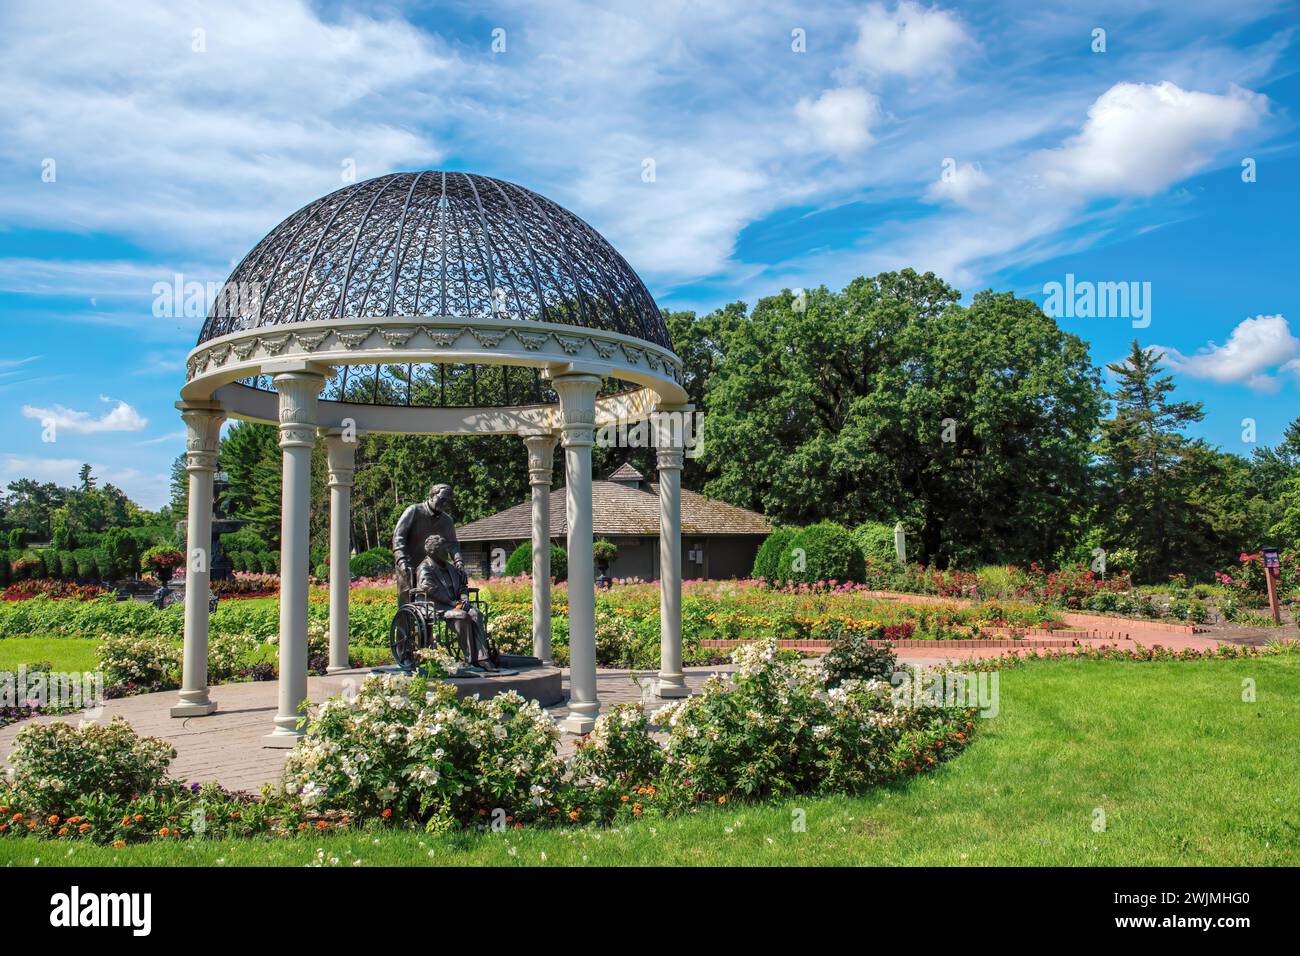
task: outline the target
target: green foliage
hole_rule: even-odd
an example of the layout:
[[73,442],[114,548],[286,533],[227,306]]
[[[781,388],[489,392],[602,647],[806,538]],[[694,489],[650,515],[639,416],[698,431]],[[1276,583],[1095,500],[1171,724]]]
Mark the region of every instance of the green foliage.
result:
[[[532,565],[532,558],[531,541],[522,543],[513,550],[506,563],[504,574],[508,576],[531,575]],[[567,579],[567,552],[560,546],[552,544],[550,548],[550,554],[551,576],[554,581],[563,581]]]
[[779,583],[784,580],[780,575],[780,569],[783,558],[788,560],[789,550],[795,535],[795,529],[777,526],[763,542],[757,551],[751,577],[756,579],[761,578],[769,583]]
[[897,667],[896,655],[890,646],[875,646],[872,641],[881,639],[883,628],[875,628],[865,631],[851,631],[842,634],[833,641],[830,648],[820,659],[819,663],[827,688],[834,688],[849,680],[869,681],[878,680],[889,682]]
[[611,563],[617,558],[618,548],[616,544],[606,539],[598,539],[593,542],[593,559],[598,567]]
[[899,516],[919,527],[917,555],[944,566],[952,557],[1029,562],[1055,551],[1087,486],[1091,438],[1101,407],[1100,379],[1082,340],[1063,331],[1032,302],[1006,294],[978,293],[968,308],[957,305],[959,294],[936,277],[907,270],[854,281],[839,294],[822,288],[809,291],[801,309],[789,292],[765,299],[726,338],[726,355],[708,381],[709,439],[703,452],[712,476],[704,492],[738,505],[757,508],[779,522],[887,520]]
[[124,718],[116,717],[107,725],[85,722],[78,726],[60,721],[26,726],[16,737],[9,762],[13,769],[12,788],[15,803],[39,806],[42,814],[66,816],[73,813],[77,800],[88,797],[127,799],[152,790],[164,779],[168,765],[176,754],[170,744],[158,739],[138,736]]
[[101,549],[110,565],[105,576],[114,579],[133,576],[139,565],[140,555],[135,537],[122,528],[110,528],[104,532],[101,542]]
[[802,583],[863,581],[865,572],[863,552],[853,534],[835,522],[824,521],[796,531],[777,568],[777,577],[782,580]]
[[8,536],[8,545],[11,550],[21,550],[25,542],[26,534],[25,529],[18,527],[9,531]]
[[384,548],[374,548],[355,555],[350,559],[349,566],[351,574],[357,578],[381,577],[392,573],[394,569],[394,556],[392,551]]
[[864,522],[853,529],[853,536],[867,559],[882,563],[897,561],[893,525],[882,522]]

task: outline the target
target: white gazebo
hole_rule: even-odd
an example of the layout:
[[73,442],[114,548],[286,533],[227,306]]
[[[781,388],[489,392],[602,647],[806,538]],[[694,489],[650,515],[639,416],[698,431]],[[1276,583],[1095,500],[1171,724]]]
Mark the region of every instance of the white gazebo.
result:
[[330,669],[348,667],[348,580],[349,506],[357,438],[367,432],[520,436],[532,487],[534,655],[550,662],[549,497],[555,446],[564,447],[569,566],[570,702],[563,729],[580,734],[591,729],[600,709],[596,689],[591,450],[597,429],[610,423],[651,420],[657,443],[662,548],[660,697],[687,695],[681,664],[680,480],[684,417],[691,412],[664,320],[638,276],[606,240],[570,211],[516,184],[467,173],[427,171],[392,174],[347,186],[295,212],[260,241],[228,278],[190,355],[178,408],[186,424],[189,497],[183,683],[172,717],[197,717],[214,712],[207,681],[210,522],[220,426],[229,417],[278,424],[283,468],[278,712],[265,740],[268,746],[293,746],[307,690],[310,459],[316,440],[326,442],[330,496]]

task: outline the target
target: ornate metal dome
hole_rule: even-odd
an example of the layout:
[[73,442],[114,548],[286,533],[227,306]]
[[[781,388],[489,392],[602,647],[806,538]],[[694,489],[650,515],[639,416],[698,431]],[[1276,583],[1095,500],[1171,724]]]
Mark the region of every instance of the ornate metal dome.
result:
[[641,280],[617,251],[584,220],[546,198],[513,183],[468,173],[428,171],[389,174],[344,187],[307,205],[274,228],[238,265],[225,285],[236,294],[223,294],[211,309],[197,344],[235,332],[298,323],[366,318],[413,317],[466,320],[511,319],[559,324],[618,333],[672,350],[664,320]]

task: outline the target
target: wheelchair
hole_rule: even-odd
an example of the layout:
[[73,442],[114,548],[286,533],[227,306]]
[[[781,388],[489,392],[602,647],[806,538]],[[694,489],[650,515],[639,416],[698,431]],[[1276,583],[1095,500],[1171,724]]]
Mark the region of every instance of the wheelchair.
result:
[[[404,670],[413,671],[419,666],[415,651],[437,645],[441,647],[460,663],[466,664],[455,630],[423,592],[413,592],[411,601],[400,606],[390,625],[390,649],[395,663]],[[485,632],[488,625],[488,605],[479,598],[479,588],[470,587],[468,591],[470,605],[478,611]],[[494,666],[500,667],[500,655],[489,634],[488,639],[489,657]]]

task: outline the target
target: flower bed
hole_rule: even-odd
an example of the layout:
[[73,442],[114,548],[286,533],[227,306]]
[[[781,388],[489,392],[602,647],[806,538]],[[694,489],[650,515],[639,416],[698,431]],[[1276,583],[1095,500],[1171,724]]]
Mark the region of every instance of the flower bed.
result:
[[90,601],[109,593],[105,588],[92,584],[79,584],[74,582],[51,579],[33,579],[12,584],[6,587],[0,597],[4,601],[24,601],[39,597],[43,597],[54,600]]
[[[20,733],[12,757],[14,778],[0,785],[1,833],[115,844],[198,835],[277,835],[369,825],[417,826],[428,830],[602,824],[649,815],[685,814],[703,806],[808,793],[859,792],[889,780],[927,769],[959,752],[974,730],[974,710],[899,702],[880,675],[893,669],[893,657],[858,647],[841,654],[833,667],[812,669],[782,653],[769,641],[739,650],[733,684],[716,676],[697,697],[671,704],[650,719],[635,705],[617,705],[603,714],[569,759],[559,756],[557,727],[536,705],[510,693],[485,701],[458,697],[442,676],[447,661],[429,661],[430,677],[374,676],[355,694],[326,701],[310,721],[306,737],[288,758],[282,788],[268,788],[260,799],[177,783],[165,771],[175,752],[162,741],[138,737],[120,719],[108,725],[37,724]],[[663,726],[664,744],[655,740],[656,723]]]

